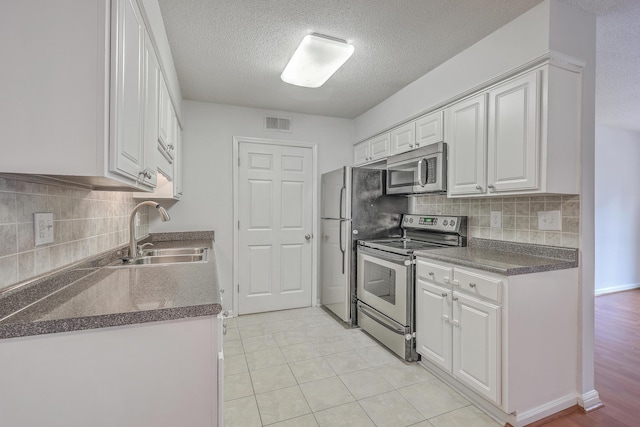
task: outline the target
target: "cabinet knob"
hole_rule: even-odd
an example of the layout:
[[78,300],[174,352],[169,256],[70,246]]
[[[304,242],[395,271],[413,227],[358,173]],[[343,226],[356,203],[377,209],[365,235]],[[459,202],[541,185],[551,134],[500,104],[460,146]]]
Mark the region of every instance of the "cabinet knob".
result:
[[409,148],[413,148],[415,146],[413,144],[409,144]]
[[145,179],[149,179],[153,176],[152,175],[148,170],[144,170],[139,173],[140,177],[141,176]]
[[419,141],[418,143],[417,141],[415,144],[416,147],[419,147],[420,145]]
[[458,301],[458,297],[453,297],[453,301]]
[[453,320],[452,323],[454,327],[459,327],[460,325],[459,326],[459,321],[455,320]]
[[474,288],[476,287],[476,284],[474,283],[469,283],[469,287]]
[[428,275],[433,277],[434,276],[434,272],[429,272]]
[[170,150],[174,150],[174,145],[172,144],[170,144],[166,147]]
[[442,294],[441,292],[441,296],[446,298],[447,297],[447,293],[443,292]]
[[476,185],[476,187],[475,188],[480,191],[482,191],[482,187],[480,185]]
[[489,184],[487,187],[492,191],[495,190],[495,186],[493,184]]

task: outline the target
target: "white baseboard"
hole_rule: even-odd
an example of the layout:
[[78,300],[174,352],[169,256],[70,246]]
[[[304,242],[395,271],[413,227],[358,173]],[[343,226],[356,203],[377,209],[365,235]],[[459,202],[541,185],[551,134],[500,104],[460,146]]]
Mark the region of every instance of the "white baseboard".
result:
[[539,420],[559,412],[576,405],[579,400],[575,393],[570,394],[540,406],[524,412],[516,414],[516,424],[513,426],[525,426]]
[[634,284],[629,284],[609,287],[605,288],[596,289],[595,292],[595,296],[598,296],[616,292],[618,292],[635,289],[640,288],[640,283],[632,283]]
[[588,412],[591,410],[596,409],[603,405],[596,390],[591,390],[590,392],[584,393],[580,396],[578,396],[578,403],[584,410]]

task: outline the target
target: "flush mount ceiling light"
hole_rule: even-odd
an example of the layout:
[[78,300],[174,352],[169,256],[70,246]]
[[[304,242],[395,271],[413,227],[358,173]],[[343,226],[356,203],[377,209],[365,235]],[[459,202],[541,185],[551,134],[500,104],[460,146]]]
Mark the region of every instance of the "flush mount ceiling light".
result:
[[295,85],[312,88],[316,88],[321,86],[347,61],[354,51],[354,46],[349,44],[342,40],[319,34],[312,34],[305,36],[282,73],[281,78],[284,82]]

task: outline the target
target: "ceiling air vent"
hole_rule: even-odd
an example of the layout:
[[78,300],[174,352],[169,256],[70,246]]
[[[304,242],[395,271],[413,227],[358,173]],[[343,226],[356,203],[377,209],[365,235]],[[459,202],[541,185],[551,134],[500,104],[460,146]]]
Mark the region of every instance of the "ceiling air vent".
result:
[[265,116],[265,129],[270,130],[285,132],[291,132],[291,118],[279,117]]

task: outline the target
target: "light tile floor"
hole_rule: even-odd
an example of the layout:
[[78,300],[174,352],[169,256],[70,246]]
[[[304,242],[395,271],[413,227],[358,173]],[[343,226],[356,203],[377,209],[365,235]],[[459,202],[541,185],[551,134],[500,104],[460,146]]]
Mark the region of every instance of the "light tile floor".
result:
[[497,423],[475,407],[468,401],[416,363],[407,364],[359,329],[347,329],[321,308],[314,307],[241,316],[227,320],[227,333],[224,338],[225,366],[224,391],[224,414],[226,427],[272,426],[276,427],[337,426],[358,427],[362,426],[471,427],[499,427]]

